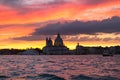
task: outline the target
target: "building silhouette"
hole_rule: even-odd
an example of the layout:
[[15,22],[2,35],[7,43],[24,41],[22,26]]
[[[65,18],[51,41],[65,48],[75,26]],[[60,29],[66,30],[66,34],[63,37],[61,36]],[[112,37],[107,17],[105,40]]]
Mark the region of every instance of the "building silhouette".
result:
[[79,46],[79,42],[76,47],[76,52],[74,53],[78,55],[79,54],[85,54],[85,50],[86,51],[84,47],[80,45]]
[[58,33],[56,38],[54,42],[54,46],[53,44],[53,40],[52,42],[51,38],[46,38],[46,45],[47,46],[43,47],[43,53],[48,54],[55,54],[53,55],[65,54],[69,53],[69,48],[68,48],[65,46],[63,41],[59,33]]

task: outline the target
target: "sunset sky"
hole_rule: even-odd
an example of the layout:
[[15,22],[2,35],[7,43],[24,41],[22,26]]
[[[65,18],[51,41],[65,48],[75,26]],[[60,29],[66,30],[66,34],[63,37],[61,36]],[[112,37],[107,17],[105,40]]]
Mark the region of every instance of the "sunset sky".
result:
[[31,48],[29,47],[37,48],[35,47],[41,48],[45,45],[45,41],[46,37],[51,37],[54,42],[57,33],[61,34],[64,41],[64,44],[71,49],[75,48],[78,42],[79,42],[80,45],[87,46],[111,46],[120,45],[120,0],[0,0],[0,48]]

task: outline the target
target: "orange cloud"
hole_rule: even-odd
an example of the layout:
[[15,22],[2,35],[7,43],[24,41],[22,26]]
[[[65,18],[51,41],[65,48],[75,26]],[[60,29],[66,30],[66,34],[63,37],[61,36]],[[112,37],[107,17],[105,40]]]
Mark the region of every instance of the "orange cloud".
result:
[[[120,16],[119,14],[120,14],[119,10],[111,10],[115,7],[119,7],[120,9],[120,2],[118,1],[110,1],[110,2],[98,4],[96,5],[86,5],[78,3],[79,4],[75,3],[66,3],[62,5],[56,5],[52,7],[50,7],[43,9],[38,9],[40,8],[36,9],[32,8],[31,10],[26,8],[23,8],[23,10],[11,9],[10,8],[5,10],[1,10],[4,6],[0,7],[1,13],[0,14],[0,18],[1,16],[0,21],[1,22],[0,24],[9,24],[22,23],[27,23],[40,22],[44,22],[50,20],[55,20],[61,18],[68,19],[72,20],[72,19],[89,20],[95,19],[99,20],[113,16]],[[42,5],[40,6],[44,6],[46,5]],[[110,13],[111,12],[113,13]]]
[[10,26],[8,27],[4,27],[0,28],[0,33],[1,39],[0,40],[3,39],[7,39],[16,37],[20,37],[23,36],[28,35],[33,32],[34,32],[34,27],[30,27],[18,26],[20,27],[14,26]]
[[[61,3],[59,2],[43,4],[23,5],[22,7],[21,4],[17,4],[16,7],[12,5],[14,3],[6,4],[0,4],[0,37],[1,35],[0,44],[0,48],[8,48],[12,47],[17,48],[38,47],[43,47],[45,41],[40,42],[28,41],[21,41],[11,40],[10,38],[26,36],[29,36],[30,33],[34,32],[36,26],[6,26],[4,25],[15,24],[24,24],[50,21],[51,20],[63,19],[70,20],[81,20],[85,21],[90,20],[100,20],[114,16],[120,16],[120,1],[118,0],[98,0],[94,0],[92,1],[96,1],[92,3],[91,4],[92,0],[90,0],[91,2],[90,2],[87,0],[81,1],[80,3],[80,0],[76,0],[76,2],[71,1],[67,0],[66,1],[64,0],[64,2],[62,1]],[[116,45],[119,43],[117,42],[111,41],[111,43],[99,42],[94,41],[92,42],[86,41],[88,42],[81,42],[82,45],[87,45],[85,46],[92,45],[97,45],[101,44],[103,46],[108,45]],[[64,43],[69,46],[73,49],[75,46],[74,44],[78,43],[76,42],[68,41]],[[105,33],[104,36],[106,35]]]

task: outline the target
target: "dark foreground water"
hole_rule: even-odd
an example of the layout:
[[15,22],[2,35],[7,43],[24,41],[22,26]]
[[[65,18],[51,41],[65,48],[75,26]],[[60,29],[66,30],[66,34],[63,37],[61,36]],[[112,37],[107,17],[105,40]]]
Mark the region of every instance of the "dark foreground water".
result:
[[0,56],[0,80],[120,80],[120,54],[119,56],[107,57],[103,57],[99,55],[98,56],[94,55],[90,55],[84,56],[86,55],[72,56],[44,56],[38,55],[40,56]]

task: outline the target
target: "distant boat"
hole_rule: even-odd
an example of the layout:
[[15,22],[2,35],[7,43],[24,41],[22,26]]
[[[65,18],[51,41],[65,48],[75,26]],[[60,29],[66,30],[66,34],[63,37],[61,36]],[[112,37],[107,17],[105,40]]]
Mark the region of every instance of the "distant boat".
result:
[[114,55],[107,50],[106,49],[103,53],[103,56],[112,56]]

